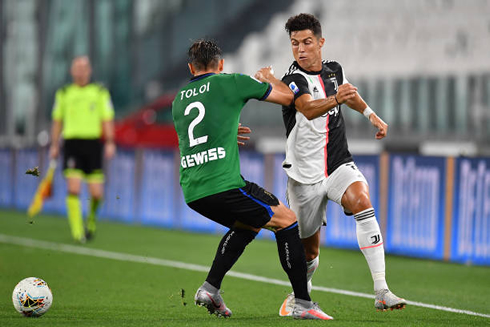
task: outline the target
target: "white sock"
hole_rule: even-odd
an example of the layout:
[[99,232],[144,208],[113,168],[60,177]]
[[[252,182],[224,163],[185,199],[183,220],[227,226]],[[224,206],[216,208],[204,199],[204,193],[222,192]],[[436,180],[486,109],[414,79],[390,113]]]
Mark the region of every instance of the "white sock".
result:
[[317,257],[310,261],[307,261],[307,281],[308,293],[311,293],[312,286],[312,282],[311,281],[314,273],[318,267],[319,263],[319,254]]
[[359,246],[366,259],[371,272],[374,283],[374,290],[376,291],[388,288],[385,277],[385,265],[383,239],[378,223],[374,214],[374,208],[369,208],[354,215],[356,222],[356,232]]

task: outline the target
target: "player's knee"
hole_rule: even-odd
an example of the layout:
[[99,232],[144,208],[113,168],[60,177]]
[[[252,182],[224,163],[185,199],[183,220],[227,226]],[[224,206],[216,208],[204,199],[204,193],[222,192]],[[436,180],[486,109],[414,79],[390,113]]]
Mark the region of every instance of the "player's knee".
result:
[[102,201],[103,199],[103,194],[102,192],[98,193],[100,192],[96,192],[91,194],[92,199],[99,201]]
[[316,247],[305,247],[305,253],[306,261],[311,261],[316,258],[319,254],[319,249]]
[[103,188],[99,187],[95,187],[91,186],[89,190],[90,192],[91,197],[95,200],[99,200],[99,201],[103,199]]
[[286,227],[287,227],[293,224],[297,221],[296,214],[290,209],[286,209],[285,219],[284,219]]
[[276,214],[278,214],[274,220],[273,224],[275,228],[280,229],[288,227],[295,223],[297,221],[295,213],[291,210],[285,207],[283,207],[281,211]]
[[80,192],[80,189],[76,187],[68,187],[67,190],[68,194],[71,195],[75,196],[79,196]]
[[356,198],[353,204],[353,208],[350,210],[354,213],[355,213],[371,208],[372,206],[369,195],[367,193],[363,192],[357,197]]

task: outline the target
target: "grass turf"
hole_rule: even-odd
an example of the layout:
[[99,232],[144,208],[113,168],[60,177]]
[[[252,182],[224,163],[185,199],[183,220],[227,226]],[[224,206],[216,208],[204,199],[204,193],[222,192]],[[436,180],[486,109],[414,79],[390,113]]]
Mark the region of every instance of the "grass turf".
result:
[[[373,300],[317,291],[313,291],[312,297],[329,314],[335,317],[334,321],[297,321],[277,316],[279,306],[290,289],[286,287],[228,277],[223,281],[224,299],[233,312],[233,317],[226,320],[207,315],[206,310],[193,305],[193,294],[205,278],[206,273],[132,262],[127,262],[0,243],[0,326],[245,326],[286,326],[327,323],[342,326],[489,326],[490,319],[412,306],[400,311],[376,312],[373,306]],[[490,314],[490,268],[470,266],[401,257],[387,256],[387,276],[390,287],[397,294],[410,300]],[[99,222],[97,238],[84,247],[185,262],[209,266],[221,236],[198,234],[107,222]],[[320,267],[314,278],[314,285],[343,289],[372,294],[372,280],[361,252],[322,248]],[[58,217],[44,215],[36,218],[34,224],[28,224],[24,213],[2,210],[0,214],[0,233],[72,245],[66,220]],[[54,304],[46,315],[37,319],[23,317],[15,312],[11,300],[12,291],[18,281],[31,275],[45,279],[53,290]],[[257,240],[251,243],[233,270],[283,280],[288,279],[280,267],[275,242]],[[182,289],[186,293],[182,299]]]

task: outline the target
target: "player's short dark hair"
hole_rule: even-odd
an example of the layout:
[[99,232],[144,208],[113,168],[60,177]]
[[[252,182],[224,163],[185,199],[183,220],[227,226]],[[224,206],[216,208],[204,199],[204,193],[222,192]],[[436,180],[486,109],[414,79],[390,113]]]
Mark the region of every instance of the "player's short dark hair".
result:
[[296,31],[300,31],[308,29],[312,31],[314,35],[318,38],[322,36],[322,32],[321,25],[319,21],[315,16],[311,14],[302,13],[295,16],[290,17],[286,23],[285,28],[290,37],[292,32]]
[[199,39],[193,43],[189,49],[188,54],[188,62],[192,64],[197,70],[204,70],[209,67],[216,68],[221,58],[222,51],[214,40]]

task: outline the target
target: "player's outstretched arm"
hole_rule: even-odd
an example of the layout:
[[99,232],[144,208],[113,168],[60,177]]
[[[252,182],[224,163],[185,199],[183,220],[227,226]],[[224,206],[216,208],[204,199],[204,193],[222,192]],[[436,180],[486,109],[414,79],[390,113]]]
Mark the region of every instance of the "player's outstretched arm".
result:
[[292,102],[294,98],[293,92],[281,81],[275,78],[273,70],[271,66],[268,67],[265,67],[256,72],[255,78],[262,82],[266,82],[272,85],[272,90],[268,97],[265,100],[265,101],[283,105],[288,107]]
[[388,125],[372,110],[356,91],[356,96],[350,99],[345,102],[349,107],[365,115],[369,119],[373,126],[379,129],[375,136],[376,139],[380,139],[384,138],[387,134],[388,129]]
[[295,105],[296,109],[302,113],[307,119],[311,120],[321,116],[337,106],[345,102],[354,97],[357,93],[357,88],[349,83],[341,85],[340,84],[337,94],[324,98],[314,100],[310,93],[306,93],[302,95],[295,100]]

